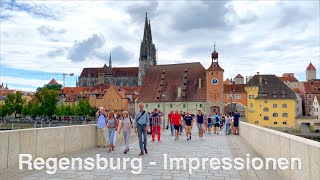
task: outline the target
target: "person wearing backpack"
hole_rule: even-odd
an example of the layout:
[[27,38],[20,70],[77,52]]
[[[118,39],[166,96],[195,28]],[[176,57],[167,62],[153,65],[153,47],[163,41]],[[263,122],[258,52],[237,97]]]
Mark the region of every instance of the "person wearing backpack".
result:
[[107,144],[106,135],[106,120],[107,114],[104,108],[103,107],[99,107],[99,109],[96,113],[97,121],[97,144],[98,142],[97,148],[103,147],[106,148],[106,142]]
[[216,113],[214,117],[214,134],[220,134],[218,133],[218,129],[220,126],[220,118],[218,114]]
[[[148,115],[144,109],[144,103],[140,102],[139,105],[139,111],[136,112],[135,117],[134,127],[135,133],[138,133],[138,137],[139,141],[140,151],[141,151],[139,155],[140,156],[144,155],[144,153],[148,154],[147,145],[147,132],[149,128],[150,120],[149,122],[149,117]],[[143,140],[142,138],[143,135]]]
[[122,120],[119,130],[119,135],[121,132],[121,130],[123,130],[123,134],[125,146],[126,146],[124,152],[125,155],[128,151],[129,153],[129,145],[130,141],[131,131],[133,127],[133,121],[131,117],[131,115],[130,117],[128,111],[123,111],[122,114]]

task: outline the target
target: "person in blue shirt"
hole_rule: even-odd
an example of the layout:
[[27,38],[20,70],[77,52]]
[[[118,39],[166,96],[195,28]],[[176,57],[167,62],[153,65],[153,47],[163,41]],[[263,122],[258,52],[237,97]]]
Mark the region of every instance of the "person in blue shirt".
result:
[[235,134],[238,135],[239,135],[239,131],[238,126],[239,128],[239,122],[240,116],[238,112],[237,111],[236,109],[235,112],[233,116],[234,118],[234,124]]
[[98,145],[97,146],[98,148],[102,147],[106,148],[106,142],[107,144],[106,135],[106,120],[107,114],[104,108],[103,107],[99,107],[98,111],[96,112],[97,124],[97,141]]
[[193,119],[189,112],[187,112],[184,118],[185,129],[187,138],[187,141],[191,140],[191,136],[192,132],[191,133],[192,129]]
[[219,126],[220,128],[220,116],[216,113],[213,119],[214,119],[214,134],[219,134],[218,131]]
[[201,112],[201,110],[198,110],[198,115],[196,116],[196,120],[199,132],[198,131],[199,137],[200,138],[198,139],[203,140],[204,128],[204,116]]
[[210,112],[207,118],[207,124],[208,134],[211,134],[211,132],[213,121],[213,114],[211,113]]
[[[144,103],[140,102],[139,105],[139,111],[136,112],[135,116],[135,120],[134,125],[135,133],[138,133],[138,137],[139,141],[140,151],[141,151],[139,155],[140,156],[144,155],[144,153],[148,154],[147,145],[147,130],[148,132],[150,122],[148,114],[144,109]],[[143,135],[143,139],[142,137]]]

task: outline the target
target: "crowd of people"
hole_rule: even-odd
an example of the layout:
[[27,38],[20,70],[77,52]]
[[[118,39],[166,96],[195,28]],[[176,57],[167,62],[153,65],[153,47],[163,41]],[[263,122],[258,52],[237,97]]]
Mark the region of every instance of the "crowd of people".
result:
[[[154,142],[157,134],[157,141],[161,143],[161,132],[162,120],[165,118],[163,113],[159,110],[155,108],[153,112],[147,113],[144,109],[144,104],[139,102],[139,111],[136,112],[134,119],[129,115],[128,111],[123,111],[121,117],[111,110],[107,113],[103,107],[100,107],[96,113],[97,121],[97,126],[98,148],[102,147],[107,148],[109,153],[115,150],[116,134],[122,132],[125,146],[124,154],[128,154],[129,150],[130,139],[132,130],[138,135],[140,151],[140,155],[148,154],[147,145],[147,134],[150,128],[151,132],[151,142]],[[198,129],[198,136],[201,141],[205,133],[211,135],[213,129],[213,134],[218,135],[224,128],[224,133],[227,135],[232,134],[239,135],[239,129],[238,129],[240,117],[239,113],[235,111],[232,116],[230,114],[208,113],[210,114],[204,113],[199,109],[196,115],[189,113],[176,110],[169,113],[167,119],[167,125],[166,130],[170,129],[171,135],[175,137],[175,140],[178,140],[185,130],[186,140],[189,141],[192,139],[192,129],[194,124]],[[108,140],[106,139],[108,134]]]

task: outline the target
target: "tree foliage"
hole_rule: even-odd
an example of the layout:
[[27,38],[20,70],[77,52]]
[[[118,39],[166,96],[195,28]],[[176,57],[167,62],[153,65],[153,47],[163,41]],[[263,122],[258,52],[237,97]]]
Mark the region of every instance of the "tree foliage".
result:
[[14,114],[16,118],[17,116],[17,114],[21,114],[22,112],[23,106],[25,101],[22,98],[22,94],[19,92],[15,92],[17,93],[8,94],[7,99],[5,101],[5,108],[8,115],[10,115]]

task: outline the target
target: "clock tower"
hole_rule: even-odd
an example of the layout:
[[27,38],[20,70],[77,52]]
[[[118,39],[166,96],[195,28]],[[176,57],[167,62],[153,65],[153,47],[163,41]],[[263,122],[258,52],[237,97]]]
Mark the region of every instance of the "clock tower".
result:
[[211,65],[206,71],[207,91],[207,103],[208,111],[214,113],[223,113],[224,108],[223,95],[223,77],[224,69],[221,68],[218,62],[218,52],[216,52],[215,45],[214,46],[214,50],[211,55],[212,61]]

